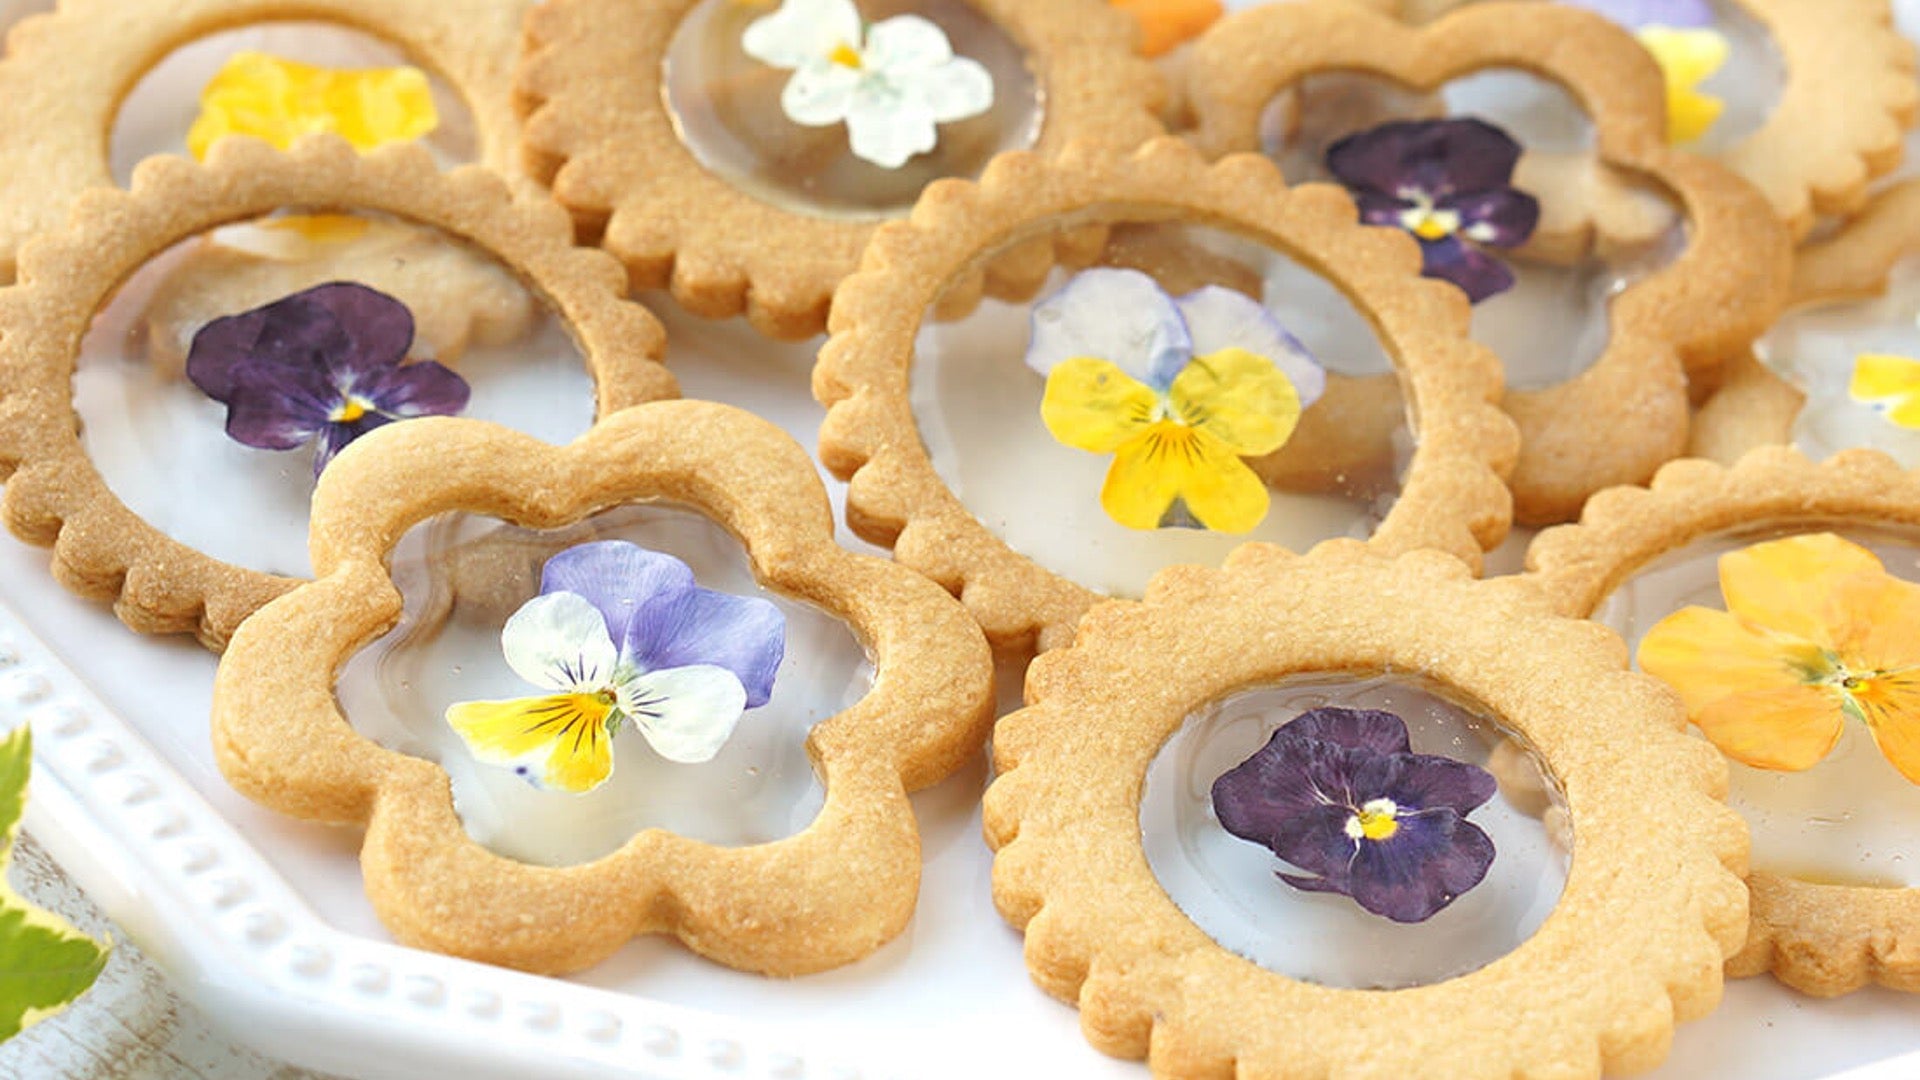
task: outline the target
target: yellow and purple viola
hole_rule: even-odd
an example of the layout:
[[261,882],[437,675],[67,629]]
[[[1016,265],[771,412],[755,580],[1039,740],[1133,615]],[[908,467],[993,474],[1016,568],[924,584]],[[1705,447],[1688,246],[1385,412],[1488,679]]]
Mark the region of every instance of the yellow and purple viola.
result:
[[1034,309],[1026,364],[1047,379],[1040,414],[1050,434],[1065,446],[1114,457],[1101,491],[1101,505],[1117,523],[1140,530],[1189,525],[1233,534],[1251,531],[1270,508],[1267,488],[1242,458],[1271,454],[1290,440],[1301,414],[1325,389],[1325,373],[1303,346],[1260,304],[1233,290],[1210,286],[1176,299],[1139,271],[1103,268],[1084,271]]
[[391,143],[411,141],[432,132],[439,122],[428,78],[419,68],[335,69],[310,65],[252,51],[234,54],[201,90],[201,111],[186,136],[189,150],[196,159],[203,159],[217,140],[228,135],[254,136],[284,150],[302,135],[324,132],[337,133],[363,152]]
[[1465,817],[1496,793],[1496,780],[1482,768],[1443,756],[1413,753],[1405,721],[1392,712],[1325,707],[1306,712],[1279,728],[1259,751],[1215,780],[1210,793],[1216,816],[1228,833],[1266,848],[1304,873],[1275,872],[1278,879],[1299,890],[1345,894],[1369,912],[1402,923],[1424,922],[1484,880],[1496,854],[1492,839]]
[[1818,763],[1836,746],[1849,722],[1863,723],[1886,758],[1907,779],[1920,784],[1920,586],[1892,576],[1870,551],[1828,532],[1759,543],[1721,556],[1717,566],[1726,612],[1692,605],[1663,618],[1643,637],[1637,653],[1641,669],[1671,685],[1684,701],[1691,720],[1727,757],[1758,768],[1800,772]]
[[1326,163],[1331,173],[1353,194],[1363,223],[1401,228],[1417,238],[1423,254],[1423,274],[1455,283],[1475,304],[1511,288],[1515,279],[1509,267],[1483,250],[1519,247],[1531,236],[1540,218],[1537,199],[1510,184],[1522,147],[1502,129],[1476,118],[1451,119],[1394,121],[1348,135],[1328,149]]
[[1562,0],[1567,3],[1598,12],[1633,32],[1661,68],[1666,90],[1669,143],[1688,144],[1703,137],[1724,111],[1724,101],[1700,90],[1700,86],[1724,66],[1730,56],[1730,44],[1715,27],[1715,17],[1709,0]]
[[317,442],[312,471],[317,478],[337,453],[365,433],[393,421],[428,415],[454,415],[466,408],[471,388],[457,373],[434,361],[405,363],[414,338],[414,318],[405,305],[388,295],[356,283],[334,282],[307,289],[245,313],[214,319],[194,334],[186,364],[188,378],[209,397],[227,407],[226,432],[238,442],[260,450],[289,451]]
[[1894,426],[1911,431],[1920,431],[1920,360],[1897,355],[1868,353],[1856,356],[1849,384],[1849,396],[1853,401],[1871,406]]
[[613,736],[630,724],[661,758],[686,764],[711,760],[733,732],[744,711],[767,703],[785,650],[785,617],[772,602],[699,588],[691,570],[680,560],[620,540],[581,544],[552,556],[543,568],[540,592],[508,619],[500,636],[505,659],[516,675],[546,693],[509,700],[455,703],[445,718],[479,762],[507,767],[536,787],[578,793],[592,791],[613,774]]

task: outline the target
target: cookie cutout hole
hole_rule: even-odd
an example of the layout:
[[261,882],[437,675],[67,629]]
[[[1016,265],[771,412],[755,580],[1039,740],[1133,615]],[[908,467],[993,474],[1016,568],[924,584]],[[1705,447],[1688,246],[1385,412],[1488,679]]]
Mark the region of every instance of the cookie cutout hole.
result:
[[[1524,246],[1483,249],[1513,272],[1513,286],[1474,305],[1473,337],[1502,357],[1509,389],[1537,391],[1577,378],[1605,352],[1610,338],[1608,307],[1613,296],[1670,261],[1684,248],[1684,216],[1672,196],[1656,184],[1601,164],[1595,156],[1592,124],[1575,99],[1560,85],[1526,72],[1496,68],[1450,80],[1433,93],[1422,93],[1381,77],[1349,72],[1317,74],[1275,98],[1262,118],[1262,148],[1294,182],[1341,182],[1327,167],[1328,150],[1341,140],[1398,120],[1478,119],[1501,129],[1524,149],[1510,185],[1540,202],[1539,224]],[[1590,213],[1606,215],[1605,235],[1597,239],[1582,225]]]
[[1920,254],[1896,261],[1881,295],[1865,299],[1813,304],[1785,314],[1755,345],[1755,353],[1764,364],[1806,394],[1806,404],[1799,414],[1793,432],[1793,443],[1814,461],[1846,449],[1864,447],[1885,451],[1909,468],[1920,467],[1920,429],[1901,426],[1890,413],[1888,405],[1854,400],[1849,391],[1857,357],[1868,354],[1920,359]]
[[458,92],[442,78],[381,37],[333,23],[301,21],[262,23],[214,33],[174,49],[143,75],[118,106],[111,130],[109,160],[115,183],[127,187],[139,161],[156,154],[188,155],[188,133],[200,114],[202,90],[234,55],[250,51],[321,68],[356,70],[416,66],[426,72],[439,122],[422,140],[443,167],[478,159],[478,134],[471,111]]
[[938,125],[936,147],[892,169],[854,155],[845,123],[803,127],[783,111],[782,95],[795,73],[763,62],[745,52],[741,41],[749,25],[777,10],[778,5],[722,0],[701,0],[679,24],[668,50],[663,75],[665,105],[680,139],[702,166],[759,199],[796,212],[826,217],[873,218],[904,215],[929,183],[945,177],[976,178],[996,153],[1031,147],[1044,119],[1043,90],[1021,48],[1005,30],[967,0],[858,0],[859,13],[868,26],[899,15],[915,15],[942,29],[955,55],[984,65],[993,82],[993,105],[981,115]]
[[[1438,683],[1410,676],[1311,674],[1237,692],[1195,711],[1158,752],[1147,773],[1140,814],[1145,855],[1162,889],[1218,945],[1278,974],[1334,988],[1397,989],[1433,984],[1474,971],[1512,951],[1532,936],[1559,902],[1572,858],[1571,820],[1556,784],[1538,757],[1483,708]],[[1495,852],[1484,879],[1423,922],[1401,923],[1370,913],[1344,894],[1298,890],[1275,877],[1276,871],[1297,872],[1266,847],[1235,837],[1221,826],[1210,794],[1215,780],[1263,747],[1276,730],[1310,709],[1330,707],[1392,711],[1406,722],[1413,753],[1444,756],[1485,768],[1498,780],[1498,793],[1465,817],[1493,840]]]
[[[576,865],[607,855],[647,828],[662,828],[693,839],[732,847],[778,840],[804,829],[818,813],[824,798],[804,745],[811,726],[856,704],[871,688],[874,668],[862,643],[844,623],[814,606],[761,587],[740,544],[724,528],[695,511],[663,504],[635,504],[611,508],[566,528],[541,532],[471,515],[445,515],[410,529],[390,558],[393,579],[405,598],[405,613],[395,629],[354,656],[343,671],[336,691],[344,713],[360,732],[390,748],[438,762],[450,775],[455,806],[472,838],[503,856],[541,865]],[[658,756],[630,724],[613,735],[613,775],[585,795],[537,789],[504,767],[478,763],[444,718],[448,707],[462,701],[501,700],[542,694],[506,665],[500,635],[506,620],[538,593],[545,560],[578,544],[620,539],[687,562],[701,588],[771,600],[786,616],[786,651],[767,704],[744,712],[732,736],[710,762],[680,765]]]
[[593,380],[569,331],[539,298],[493,257],[435,229],[380,215],[294,211],[197,235],[150,259],[122,285],[83,339],[73,378],[73,399],[87,453],[116,497],[158,530],[208,555],[250,569],[292,576],[308,576],[307,511],[314,482],[312,445],[280,452],[245,445],[227,433],[228,408],[187,377],[187,361],[194,335],[213,318],[249,311],[326,282],[359,282],[399,300],[412,312],[415,331],[407,363],[438,361],[461,375],[472,393],[460,415],[497,421],[557,444],[569,441],[592,424],[595,406]]
[[[1046,568],[1103,594],[1137,596],[1154,572],[1173,563],[1215,564],[1248,538],[1278,542],[1300,551],[1328,537],[1368,535],[1394,503],[1415,443],[1399,379],[1369,321],[1334,284],[1273,248],[1219,229],[1125,219],[1092,228],[1077,220],[1021,237],[1016,246],[1057,238],[1073,265],[1056,267],[1029,301],[979,300],[962,276],[922,322],[910,376],[912,409],[934,470],[974,515],[1012,548]],[[1329,373],[1326,392],[1302,412],[1298,425],[1278,451],[1245,460],[1265,489],[1268,509],[1250,533],[1238,534],[1201,528],[1172,505],[1161,528],[1129,528],[1104,505],[1103,484],[1118,455],[1081,450],[1058,440],[1041,415],[1049,379],[1026,364],[1036,309],[1079,280],[1081,270],[1137,269],[1175,298],[1211,285],[1261,304]],[[999,252],[989,252],[975,266],[992,266]]]
[[1777,106],[1789,77],[1785,60],[1766,25],[1737,0],[1712,0],[1714,28],[1728,44],[1728,60],[1699,86],[1701,91],[1723,100],[1723,111],[1700,139],[1684,147],[1691,151],[1716,155],[1733,149],[1763,128]]
[[[1920,836],[1913,827],[1920,818],[1920,787],[1901,776],[1877,748],[1862,722],[1849,718],[1837,747],[1814,766],[1798,773],[1764,770],[1730,760],[1729,803],[1752,827],[1752,868],[1816,882],[1853,885],[1910,887],[1920,885]],[[1655,558],[1634,573],[1600,604],[1593,618],[1618,631],[1637,654],[1641,638],[1666,615],[1690,605],[1725,611],[1717,574],[1717,559],[1730,551],[1792,535],[1831,531],[1872,551],[1895,577],[1920,582],[1920,528],[1809,521],[1760,525],[1711,535]]]

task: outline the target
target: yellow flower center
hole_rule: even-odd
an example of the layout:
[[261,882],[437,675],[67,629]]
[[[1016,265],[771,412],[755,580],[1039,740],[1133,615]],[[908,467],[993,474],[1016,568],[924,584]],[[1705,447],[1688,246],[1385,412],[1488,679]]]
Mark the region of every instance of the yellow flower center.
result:
[[1460,214],[1454,210],[1436,208],[1431,199],[1423,194],[1411,193],[1406,196],[1415,204],[1400,213],[1400,222],[1403,228],[1423,240],[1434,241],[1450,236],[1459,231],[1461,224]]
[[842,41],[829,53],[829,58],[832,63],[857,71],[863,69],[863,61],[860,52],[850,43]]
[[1392,838],[1400,828],[1397,819],[1398,807],[1391,799],[1381,798],[1368,801],[1346,823],[1345,832],[1348,837],[1355,840],[1383,841]]
[[330,416],[331,423],[352,423],[359,420],[365,416],[369,410],[367,404],[359,398],[349,396],[345,401],[335,408]]

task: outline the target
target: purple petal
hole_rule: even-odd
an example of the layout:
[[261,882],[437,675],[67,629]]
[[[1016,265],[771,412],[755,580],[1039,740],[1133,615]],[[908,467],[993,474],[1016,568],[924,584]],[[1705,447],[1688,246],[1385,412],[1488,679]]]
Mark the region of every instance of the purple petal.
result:
[[368,374],[395,367],[404,362],[415,332],[413,316],[402,302],[367,286],[350,282],[334,282],[315,286],[293,296],[326,312],[347,336],[346,347],[327,353],[327,365],[342,386],[353,385]]
[[643,606],[662,597],[675,598],[695,589],[694,575],[686,564],[671,556],[645,549],[629,542],[616,540],[580,544],[553,555],[543,566],[541,595],[567,591],[585,598],[601,612],[615,647],[625,655],[629,625]]
[[352,442],[368,432],[392,422],[390,418],[377,413],[369,412],[357,420],[347,423],[330,422],[324,425],[320,432],[320,438],[313,465],[316,480],[337,454]]
[[1334,743],[1288,735],[1291,724],[1279,728],[1261,749],[1216,779],[1210,792],[1215,812],[1224,829],[1235,836],[1272,848],[1305,817],[1331,805],[1337,807],[1344,823],[1352,797],[1347,773],[1350,751]]
[[1397,832],[1385,840],[1360,842],[1348,876],[1349,893],[1364,909],[1397,922],[1412,923],[1426,920],[1484,879],[1494,857],[1494,844],[1483,831],[1448,808],[1399,817]]
[[224,373],[229,380],[226,427],[229,436],[247,446],[270,450],[290,450],[306,444],[325,426],[338,399],[317,372],[267,363],[247,362],[234,366]]
[[1400,754],[1378,759],[1356,773],[1353,780],[1355,790],[1362,800],[1378,797],[1389,798],[1404,810],[1417,811],[1448,808],[1464,816],[1490,799],[1497,792],[1497,781],[1488,771],[1468,763],[1437,755]]
[[430,415],[455,415],[466,407],[472,390],[461,376],[437,362],[421,362],[397,367],[380,368],[358,376],[351,385],[350,392],[365,399],[375,409],[393,418],[406,418]]
[[1510,188],[1499,188],[1453,196],[1439,205],[1459,213],[1461,221],[1460,234],[1477,244],[1501,248],[1518,247],[1532,235],[1540,216],[1539,202],[1532,195]]
[[1715,21],[1713,10],[1708,0],[1562,0],[1566,4],[1597,12],[1622,25],[1632,29],[1655,25],[1677,28],[1696,28],[1713,26]]
[[1362,710],[1337,707],[1322,707],[1303,713],[1282,727],[1276,734],[1291,739],[1317,739],[1351,749],[1371,751],[1376,754],[1405,754],[1411,751],[1406,723],[1394,713],[1378,710]]
[[281,366],[324,371],[327,357],[351,347],[351,338],[329,310],[299,293],[251,311],[210,321],[194,335],[185,367],[190,380],[212,399],[226,403],[233,394],[236,369],[244,364]]
[[1448,281],[1462,289],[1474,304],[1512,288],[1515,279],[1512,272],[1501,262],[1463,242],[1455,235],[1435,241],[1420,240],[1423,256],[1423,275]]
[[1402,214],[1413,205],[1409,202],[1394,196],[1363,189],[1352,192],[1361,222],[1368,225],[1402,227]]
[[648,602],[630,624],[627,652],[650,671],[708,663],[729,669],[739,678],[747,693],[746,708],[757,708],[769,700],[776,673],[785,653],[785,617],[778,608],[766,599],[739,596],[698,588],[675,595],[662,595]]
[[1308,890],[1349,892],[1356,847],[1372,842],[1357,841],[1347,834],[1347,825],[1353,814],[1349,806],[1317,806],[1310,812],[1291,819],[1275,837],[1272,848],[1277,856],[1318,880],[1318,886]]
[[1507,187],[1520,154],[1520,145],[1498,127],[1472,117],[1431,120],[1393,121],[1339,139],[1327,152],[1327,168],[1350,189],[1395,196],[1414,189],[1436,200],[1458,193]]

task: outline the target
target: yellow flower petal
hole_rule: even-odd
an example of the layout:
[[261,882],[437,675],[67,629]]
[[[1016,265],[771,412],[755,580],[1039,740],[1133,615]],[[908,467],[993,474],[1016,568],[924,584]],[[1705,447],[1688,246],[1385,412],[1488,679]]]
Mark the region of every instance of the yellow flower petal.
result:
[[201,92],[201,112],[188,133],[187,146],[196,159],[202,159],[217,139],[232,134],[256,136],[283,150],[303,135],[325,131],[338,132],[361,151],[417,138],[433,130],[439,121],[426,75],[415,67],[336,71],[253,52],[243,52],[233,55]]
[[1850,398],[1858,402],[1883,406],[1888,420],[1898,426],[1911,430],[1920,430],[1920,360],[1889,354],[1862,354],[1856,357],[1849,389]]
[[1218,0],[1111,0],[1113,5],[1133,15],[1142,27],[1141,52],[1148,57],[1157,57],[1200,35],[1224,14],[1224,5]]
[[465,702],[452,705],[446,713],[448,722],[468,746],[476,760],[489,764],[514,767],[542,786],[577,793],[589,791],[603,783],[612,772],[611,737],[606,725],[613,706],[600,696],[577,692],[502,701]]
[[1810,641],[1831,650],[1847,638],[1857,614],[1840,602],[1840,583],[1863,573],[1890,580],[1878,558],[1866,549],[1830,533],[1798,535],[1757,544],[1722,555],[1718,563],[1720,586],[1729,610],[1754,627]]
[[1844,730],[1845,714],[1837,691],[1807,684],[1766,689],[1724,697],[1705,708],[1695,719],[1703,734],[1729,757],[1754,767],[1784,771],[1799,771],[1812,767],[1830,752]]
[[1675,144],[1691,143],[1702,137],[1723,112],[1724,104],[1719,98],[1699,92],[1697,87],[1726,64],[1730,50],[1726,38],[1712,29],[1679,29],[1651,25],[1639,31],[1638,37],[1660,66],[1666,84],[1668,113],[1668,140]]
[[1203,431],[1169,420],[1157,422],[1118,450],[1102,490],[1102,504],[1113,519],[1132,529],[1156,529],[1176,498],[1183,500],[1192,516],[1208,529],[1229,533],[1246,533],[1258,525],[1268,511],[1269,497],[1266,488],[1229,445]]
[[1714,703],[1742,693],[1800,686],[1807,681],[1805,666],[1818,661],[1818,648],[1758,631],[1731,614],[1696,606],[1684,608],[1664,618],[1644,635],[1637,650],[1641,670],[1667,683],[1680,694],[1694,720]]
[[1297,390],[1271,360],[1239,348],[1229,348],[1191,360],[1174,379],[1169,392],[1172,408],[1186,423],[1220,440],[1239,456],[1259,456],[1279,450],[1295,431],[1302,409]]
[[1048,375],[1041,410],[1043,421],[1054,438],[1068,446],[1096,453],[1112,453],[1153,423],[1158,397],[1152,388],[1130,376],[1110,361],[1077,357],[1057,364]]

